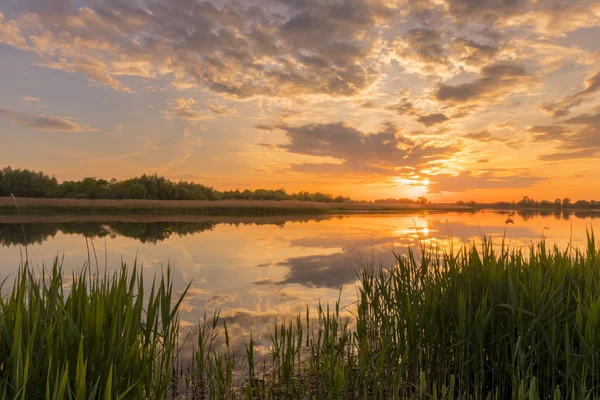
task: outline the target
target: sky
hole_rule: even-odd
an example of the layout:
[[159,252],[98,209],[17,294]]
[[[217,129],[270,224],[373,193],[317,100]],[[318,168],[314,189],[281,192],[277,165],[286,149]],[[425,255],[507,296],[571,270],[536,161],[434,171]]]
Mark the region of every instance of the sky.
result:
[[321,191],[365,200],[424,196],[433,201],[473,200],[478,201],[517,200],[526,195],[535,199],[600,199],[600,0],[8,0],[0,1],[0,165],[41,170],[62,180],[91,176],[122,179],[147,173],[202,183],[220,189],[275,189]]

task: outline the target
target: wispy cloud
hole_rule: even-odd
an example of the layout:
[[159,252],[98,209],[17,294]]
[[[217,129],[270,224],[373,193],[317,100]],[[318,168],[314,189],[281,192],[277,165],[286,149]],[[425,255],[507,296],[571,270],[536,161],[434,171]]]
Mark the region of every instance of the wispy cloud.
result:
[[78,132],[95,131],[95,128],[85,125],[79,124],[72,119],[63,117],[55,117],[38,114],[31,114],[5,109],[0,109],[0,117],[7,118],[13,125],[21,126],[44,131],[71,132]]
[[559,99],[553,104],[547,104],[542,107],[543,110],[555,117],[559,117],[567,115],[570,111],[571,108],[578,106],[583,102],[591,97],[600,91],[600,70],[587,78],[584,83],[585,85],[585,89]]
[[213,117],[197,111],[197,106],[198,104],[196,100],[192,98],[187,98],[181,97],[173,101],[170,108],[162,112],[168,117],[175,117],[179,118],[188,122],[196,122],[208,119],[213,118]]

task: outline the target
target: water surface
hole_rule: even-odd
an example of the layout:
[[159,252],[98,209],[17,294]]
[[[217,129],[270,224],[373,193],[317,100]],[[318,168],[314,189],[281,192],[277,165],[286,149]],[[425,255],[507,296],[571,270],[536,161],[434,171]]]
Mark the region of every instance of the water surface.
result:
[[[265,339],[274,321],[292,317],[308,305],[313,306],[319,302],[333,302],[340,296],[341,305],[351,305],[355,299],[355,269],[362,260],[391,265],[395,253],[406,253],[408,247],[423,243],[444,249],[479,242],[482,235],[491,236],[499,246],[503,236],[510,246],[525,247],[541,239],[564,248],[570,244],[581,247],[585,245],[587,231],[600,223],[599,213],[517,213],[481,211],[468,213],[421,213],[311,217],[227,218],[127,216],[56,216],[46,217],[24,216],[22,225],[17,217],[0,215],[0,281],[14,275],[26,250],[29,258],[34,265],[50,264],[56,256],[62,257],[65,273],[80,269],[87,262],[114,269],[123,261],[132,264],[135,260],[144,267],[147,279],[168,265],[173,269],[175,290],[180,291],[191,281],[191,286],[182,308],[181,318],[184,329],[192,329],[204,312],[221,308],[239,350],[250,332]],[[508,218],[514,222],[506,224]]]

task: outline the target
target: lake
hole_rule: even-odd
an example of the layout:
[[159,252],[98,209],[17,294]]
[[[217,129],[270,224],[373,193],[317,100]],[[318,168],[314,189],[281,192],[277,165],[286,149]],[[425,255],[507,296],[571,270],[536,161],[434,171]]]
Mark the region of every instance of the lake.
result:
[[[180,291],[192,282],[181,311],[181,322],[184,330],[193,329],[203,314],[221,308],[237,348],[241,350],[250,332],[265,339],[274,321],[293,317],[307,305],[314,306],[319,302],[335,302],[339,297],[342,306],[351,306],[356,297],[355,270],[361,261],[392,266],[395,254],[406,254],[408,246],[418,250],[419,243],[444,249],[457,248],[466,243],[479,243],[482,235],[492,236],[495,245],[500,246],[503,238],[511,246],[523,248],[543,238],[549,243],[565,248],[571,243],[578,248],[586,244],[586,230],[599,226],[600,212],[552,213],[478,211],[474,212],[423,212],[402,214],[248,218],[244,217],[144,216],[23,216],[23,226],[15,216],[0,216],[0,282],[8,277],[9,284],[26,250],[30,261],[35,265],[51,264],[58,255],[62,260],[65,273],[80,269],[89,259],[93,267],[113,269],[120,265],[121,260],[131,265],[136,258],[148,279],[168,265],[173,269],[175,291]],[[258,346],[257,350],[266,354],[267,348]],[[506,224],[508,217],[514,222]]]

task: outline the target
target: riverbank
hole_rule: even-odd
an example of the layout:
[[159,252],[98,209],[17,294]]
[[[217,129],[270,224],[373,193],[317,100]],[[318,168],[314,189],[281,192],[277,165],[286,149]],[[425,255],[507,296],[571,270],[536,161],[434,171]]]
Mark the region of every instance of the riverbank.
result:
[[346,203],[331,203],[289,200],[280,201],[268,200],[227,200],[207,201],[185,200],[122,200],[100,199],[93,200],[83,199],[25,198],[0,197],[0,214],[17,214],[16,201],[20,214],[106,214],[110,215],[127,214],[135,214],[180,215],[184,214],[203,215],[244,215],[249,216],[337,214],[401,212],[425,210],[434,211],[473,211],[479,208],[466,205],[446,204],[411,204],[354,202]]

